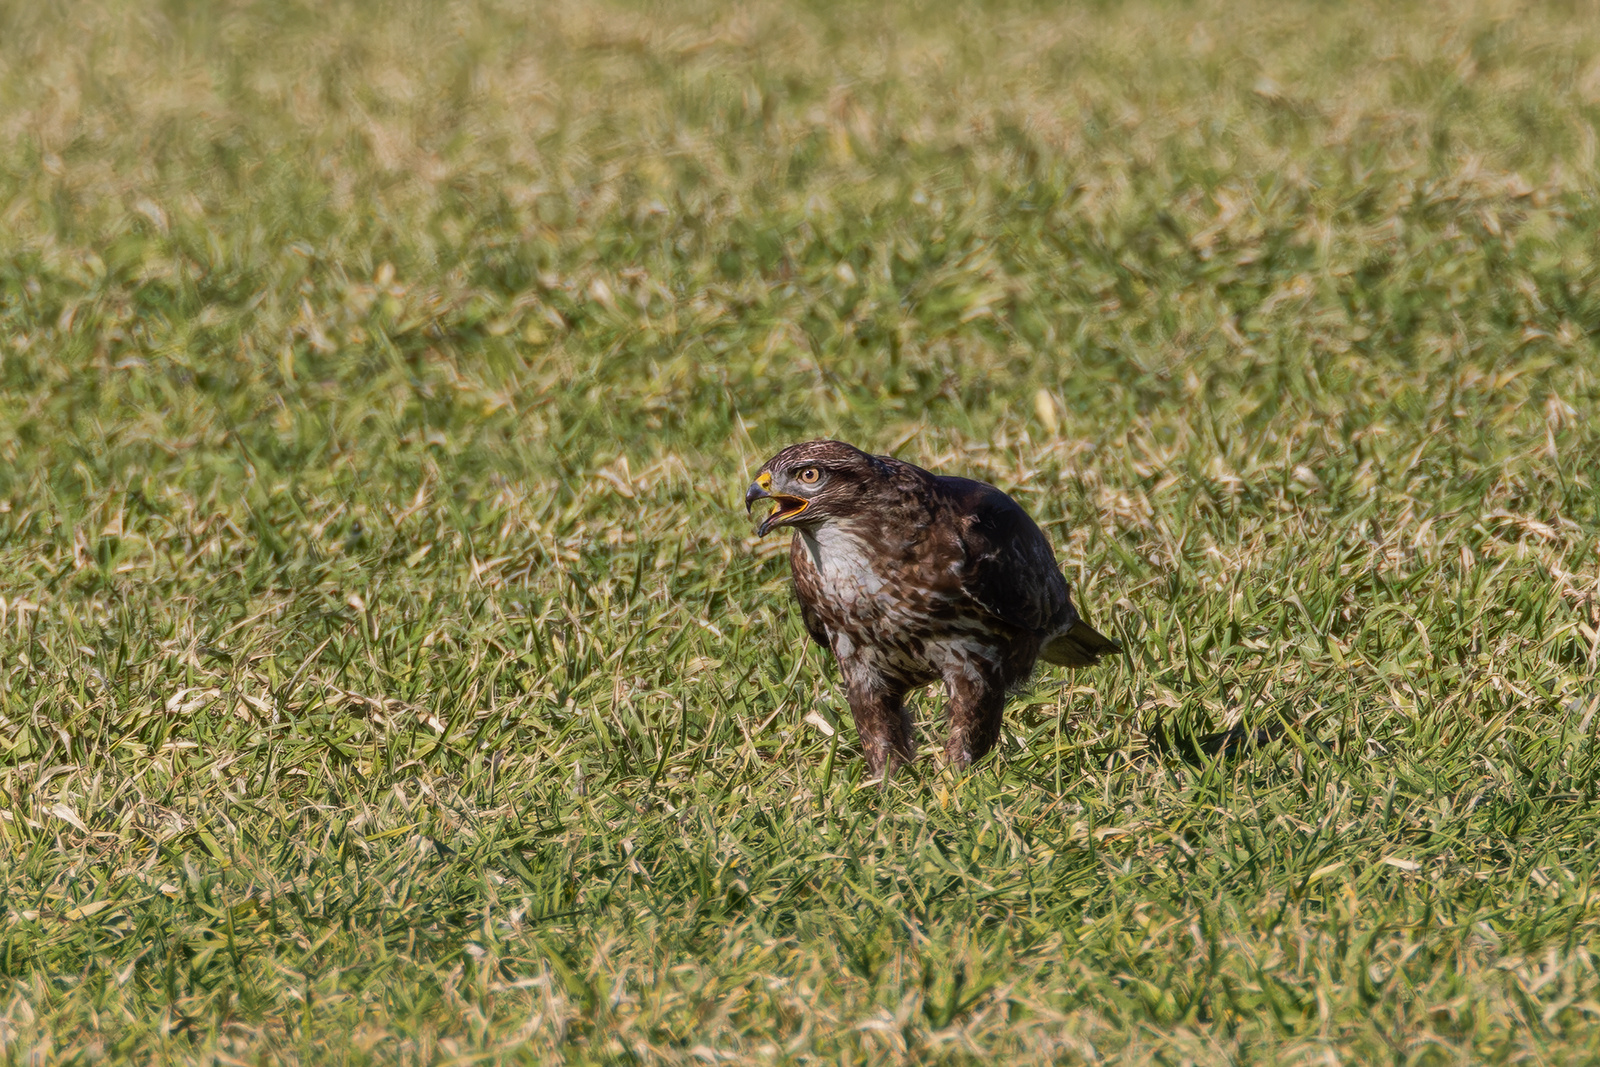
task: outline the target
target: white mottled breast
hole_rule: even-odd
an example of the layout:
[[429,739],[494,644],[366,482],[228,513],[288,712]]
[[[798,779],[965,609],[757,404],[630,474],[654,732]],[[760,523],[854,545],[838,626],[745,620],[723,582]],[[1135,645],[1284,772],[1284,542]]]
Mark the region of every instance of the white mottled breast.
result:
[[908,603],[899,584],[878,572],[872,564],[874,554],[860,537],[844,525],[830,524],[801,532],[802,542],[818,577],[830,644],[847,673],[854,669],[897,676],[914,685],[935,677],[964,674],[975,677],[993,660],[994,650],[982,633],[960,620],[946,620],[937,636],[927,632],[926,602]]
[[868,546],[848,528],[838,524],[829,524],[801,532],[805,547],[817,571],[825,594],[835,607],[851,614],[876,616],[893,606],[885,601],[891,585],[873,567]]

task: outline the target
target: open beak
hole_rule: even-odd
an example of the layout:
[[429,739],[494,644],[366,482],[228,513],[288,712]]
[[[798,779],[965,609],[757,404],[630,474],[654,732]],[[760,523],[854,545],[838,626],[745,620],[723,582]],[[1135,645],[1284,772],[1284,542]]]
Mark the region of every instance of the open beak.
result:
[[775,526],[779,525],[798,515],[808,507],[809,501],[803,498],[784,494],[774,494],[770,491],[771,483],[771,473],[763,471],[745,493],[745,503],[748,514],[757,500],[770,499],[777,503],[778,507],[764,517],[757,529],[757,536],[764,536]]

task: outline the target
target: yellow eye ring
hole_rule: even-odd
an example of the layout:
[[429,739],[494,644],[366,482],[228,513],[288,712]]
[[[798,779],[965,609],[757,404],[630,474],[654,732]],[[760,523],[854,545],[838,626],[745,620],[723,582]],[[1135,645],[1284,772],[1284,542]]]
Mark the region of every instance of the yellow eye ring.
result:
[[821,474],[817,467],[808,467],[801,470],[797,476],[799,481],[808,485],[816,484],[820,480]]

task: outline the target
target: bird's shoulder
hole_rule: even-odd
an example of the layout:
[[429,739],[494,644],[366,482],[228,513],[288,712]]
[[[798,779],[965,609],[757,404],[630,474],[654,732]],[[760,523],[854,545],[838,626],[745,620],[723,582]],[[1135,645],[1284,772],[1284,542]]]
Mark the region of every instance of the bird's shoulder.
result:
[[1035,522],[1014,499],[993,485],[967,478],[949,476],[937,478],[937,490],[952,525],[957,531],[962,556],[957,568],[964,593],[988,613],[1010,625],[1037,632],[1052,628],[1069,608],[1068,590],[1049,541]]
[[1048,541],[1035,522],[1012,497],[991,484],[963,477],[946,476],[935,479],[935,489],[947,521],[960,529],[962,540],[970,552],[986,555],[1003,548],[1049,549]]
[[1027,520],[1026,513],[1012,498],[994,485],[973,479],[956,476],[935,476],[931,479],[939,495],[961,514],[975,521],[988,523],[1014,521],[1017,516]]

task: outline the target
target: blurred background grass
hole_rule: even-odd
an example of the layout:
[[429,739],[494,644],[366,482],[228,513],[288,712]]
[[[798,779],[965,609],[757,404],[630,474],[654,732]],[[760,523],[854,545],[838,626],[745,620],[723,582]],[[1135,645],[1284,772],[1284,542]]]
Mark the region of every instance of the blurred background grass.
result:
[[[1332,1055],[1428,1062],[1595,1057],[1595,679],[1600,523],[1593,482],[1600,298],[1600,9],[1593,4],[964,4],[71,3],[0,8],[0,980],[0,1053],[10,1062],[128,1059],[440,1062],[478,1056],[545,1061],[1265,1061]],[[858,791],[860,762],[827,659],[807,647],[789,605],[781,543],[756,543],[737,503],[750,471],[786,442],[826,434],[1003,486],[1044,523],[1090,616],[1131,648],[1127,662],[1067,678],[1053,671],[1015,702],[1003,750],[973,778]],[[1157,721],[1182,731],[1285,715],[1306,735],[1237,764],[1194,771],[1136,754]]]

